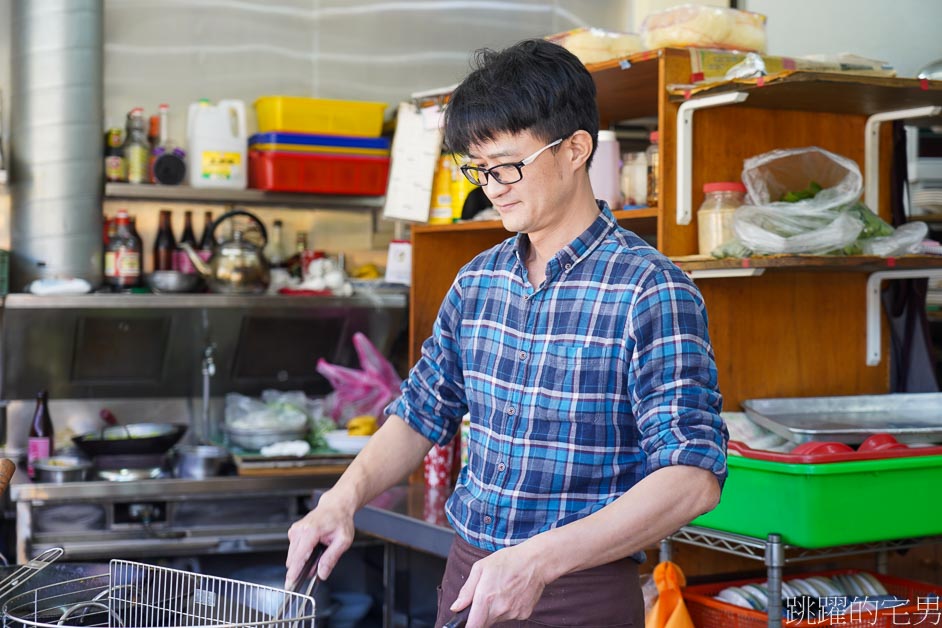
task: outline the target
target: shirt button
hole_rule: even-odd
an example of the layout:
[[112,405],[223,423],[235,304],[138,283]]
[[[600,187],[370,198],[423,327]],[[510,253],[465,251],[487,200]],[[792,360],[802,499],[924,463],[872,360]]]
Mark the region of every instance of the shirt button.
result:
[[518,355],[519,359],[522,360],[526,360],[527,358],[527,353],[524,351],[520,351]]
[[505,469],[506,468],[504,463],[502,462],[500,463],[498,463],[497,467],[498,471],[503,472]]
[[511,416],[515,415],[516,411],[514,407],[508,407],[506,411],[508,415],[512,415]]
[[566,263],[564,267],[566,270],[570,270],[572,268],[572,264],[570,263]]
[[489,516],[484,516],[483,520],[485,524],[490,524],[492,520],[493,519]]

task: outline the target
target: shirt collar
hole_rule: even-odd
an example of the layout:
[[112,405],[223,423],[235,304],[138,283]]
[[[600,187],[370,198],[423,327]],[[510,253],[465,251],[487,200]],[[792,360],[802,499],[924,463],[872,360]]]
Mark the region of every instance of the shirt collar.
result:
[[[547,279],[553,278],[563,270],[570,270],[582,259],[594,250],[617,226],[617,222],[606,202],[598,199],[599,215],[587,229],[568,245],[562,248],[547,264]],[[525,262],[529,247],[529,239],[527,234],[518,233],[516,238],[515,251],[518,263],[525,269]]]

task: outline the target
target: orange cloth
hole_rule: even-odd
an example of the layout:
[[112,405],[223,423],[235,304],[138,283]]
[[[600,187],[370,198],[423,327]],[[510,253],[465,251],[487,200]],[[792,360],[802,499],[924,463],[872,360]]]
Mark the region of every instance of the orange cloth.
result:
[[658,598],[648,614],[645,623],[645,628],[695,628],[692,620],[686,608],[681,591],[686,583],[684,575],[679,566],[671,562],[662,562],[657,565],[653,572],[653,578],[659,593]]

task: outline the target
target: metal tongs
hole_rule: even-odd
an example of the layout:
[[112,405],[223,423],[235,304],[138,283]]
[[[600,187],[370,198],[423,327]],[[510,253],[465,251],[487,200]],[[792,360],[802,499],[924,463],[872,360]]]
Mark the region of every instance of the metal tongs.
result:
[[443,628],[464,628],[470,615],[471,605],[469,604],[468,606],[454,614],[447,622],[443,624]]
[[[297,594],[301,593],[301,589],[304,582],[310,574],[310,580],[303,594],[308,597],[312,596],[316,590],[320,580],[317,575],[316,567],[327,546],[319,542],[313,549],[304,564],[297,578],[287,591],[292,594]],[[275,616],[276,620],[286,619],[285,614],[291,604],[293,596],[287,594],[281,608],[277,615]]]
[[0,600],[4,600],[16,589],[28,581],[41,571],[53,563],[64,554],[64,549],[57,547],[48,549],[19,567],[0,583]]

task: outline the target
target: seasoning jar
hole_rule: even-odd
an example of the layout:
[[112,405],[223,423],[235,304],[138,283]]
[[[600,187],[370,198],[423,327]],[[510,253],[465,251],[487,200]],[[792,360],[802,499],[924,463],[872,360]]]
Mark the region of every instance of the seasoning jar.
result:
[[658,203],[659,157],[659,131],[652,131],[649,136],[650,144],[646,151],[648,179],[647,188],[647,205],[650,207],[656,207]]
[[703,189],[705,197],[698,211],[697,217],[699,237],[699,252],[704,255],[709,255],[715,249],[735,237],[732,227],[732,220],[735,209],[743,204],[746,192],[745,186],[738,182],[713,182],[704,184]]

